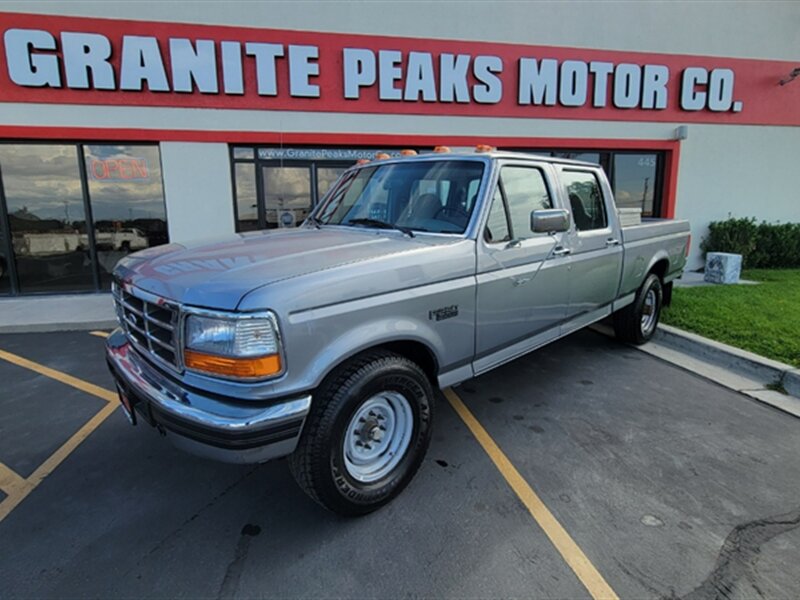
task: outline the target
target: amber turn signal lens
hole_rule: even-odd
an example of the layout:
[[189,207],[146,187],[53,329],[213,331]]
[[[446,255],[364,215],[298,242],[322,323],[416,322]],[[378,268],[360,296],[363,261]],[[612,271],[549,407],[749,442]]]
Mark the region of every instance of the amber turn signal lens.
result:
[[251,358],[237,358],[218,356],[194,351],[186,349],[184,353],[184,363],[187,368],[212,374],[243,378],[261,378],[281,373],[281,358],[277,354]]

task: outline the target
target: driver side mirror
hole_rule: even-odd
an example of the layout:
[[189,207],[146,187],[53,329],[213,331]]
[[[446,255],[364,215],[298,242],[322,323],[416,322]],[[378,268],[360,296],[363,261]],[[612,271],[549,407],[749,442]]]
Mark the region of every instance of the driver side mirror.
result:
[[564,209],[539,209],[531,212],[531,230],[536,233],[555,233],[568,231],[570,227],[570,214],[568,210]]

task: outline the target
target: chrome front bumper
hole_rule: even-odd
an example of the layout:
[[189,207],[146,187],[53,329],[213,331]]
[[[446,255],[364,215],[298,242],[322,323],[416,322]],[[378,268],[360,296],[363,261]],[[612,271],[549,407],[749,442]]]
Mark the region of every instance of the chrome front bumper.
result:
[[266,404],[207,396],[197,391],[183,389],[172,379],[160,372],[137,353],[121,330],[117,329],[106,340],[106,354],[109,367],[121,392],[127,396],[135,415],[166,434],[173,444],[191,453],[226,462],[243,463],[256,463],[287,455],[294,451],[311,404],[311,395],[290,398]]

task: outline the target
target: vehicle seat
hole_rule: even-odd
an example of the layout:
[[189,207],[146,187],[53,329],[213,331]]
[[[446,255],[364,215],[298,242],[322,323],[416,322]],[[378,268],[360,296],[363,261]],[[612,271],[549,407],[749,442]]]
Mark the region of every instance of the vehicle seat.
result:
[[593,220],[586,212],[580,197],[574,193],[569,193],[569,199],[574,220],[578,230],[588,230],[593,228]]
[[419,196],[410,202],[403,212],[398,222],[403,223],[413,222],[417,223],[426,220],[433,219],[438,212],[442,209],[442,205],[438,195],[431,193],[427,193]]

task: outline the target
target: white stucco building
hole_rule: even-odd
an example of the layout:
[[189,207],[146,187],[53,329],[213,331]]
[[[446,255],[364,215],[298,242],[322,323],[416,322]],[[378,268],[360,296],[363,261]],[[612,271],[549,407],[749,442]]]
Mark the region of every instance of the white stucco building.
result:
[[297,224],[344,168],[377,150],[428,149],[441,144],[460,147],[484,143],[502,148],[561,153],[602,163],[608,173],[620,205],[641,208],[645,215],[687,218],[692,222],[693,246],[689,267],[701,265],[699,245],[709,222],[733,216],[800,222],[800,198],[793,181],[800,152],[800,77],[791,78],[800,65],[800,4],[767,2],[697,3],[565,2],[543,3],[451,2],[219,2],[62,2],[0,2],[0,295],[104,290],[111,267],[122,254],[148,245]]

